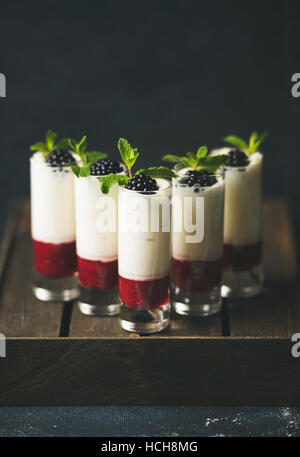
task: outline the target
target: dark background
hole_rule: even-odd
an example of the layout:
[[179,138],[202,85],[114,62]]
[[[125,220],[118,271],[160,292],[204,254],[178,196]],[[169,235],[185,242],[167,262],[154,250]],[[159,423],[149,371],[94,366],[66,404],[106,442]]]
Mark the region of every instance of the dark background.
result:
[[195,1],[191,0],[124,0],[15,2],[2,0],[0,6],[0,71],[7,77],[7,99],[0,99],[0,132],[1,174],[0,208],[2,223],[7,200],[12,196],[29,194],[29,179],[28,162],[30,144],[42,139],[46,130],[51,128],[63,136],[80,137],[87,133],[90,147],[100,149],[117,158],[116,142],[121,135],[142,151],[138,166],[158,164],[161,156],[166,153],[180,153],[195,149],[205,143],[211,148],[220,145],[223,136],[232,132],[247,137],[252,130],[268,130],[271,135],[263,147],[265,155],[265,194],[270,195],[285,195],[292,203],[298,229],[300,228],[300,212],[297,207],[298,199],[300,151],[299,122],[300,100],[291,97],[291,75],[300,70],[299,56],[300,52],[300,5],[298,1],[226,0]]

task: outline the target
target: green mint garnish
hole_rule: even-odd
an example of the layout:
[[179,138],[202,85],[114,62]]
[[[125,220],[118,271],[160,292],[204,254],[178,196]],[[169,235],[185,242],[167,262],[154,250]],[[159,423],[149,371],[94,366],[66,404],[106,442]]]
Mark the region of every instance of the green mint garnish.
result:
[[130,178],[132,178],[132,172],[131,170],[139,155],[138,151],[137,153],[137,148],[132,148],[128,141],[124,138],[120,138],[118,142],[118,148],[121,155],[123,161],[126,166],[127,166]]
[[115,174],[111,173],[111,174],[101,177],[98,178],[99,182],[100,182],[101,190],[104,194],[108,194],[110,190],[111,187],[116,183],[117,183],[122,186],[125,186],[128,182],[130,178],[127,176],[119,174]]
[[[125,186],[128,182],[133,176],[132,172],[132,168],[136,161],[139,155],[137,148],[133,148],[127,140],[121,137],[118,142],[118,147],[123,161],[127,168],[128,168],[129,176],[122,175],[118,174],[111,174],[98,178],[101,186],[101,190],[104,194],[108,194],[110,189],[113,184],[117,183],[121,186]],[[138,175],[142,173],[149,176],[153,178],[162,178],[169,179],[177,176],[173,171],[166,167],[160,166],[162,167],[152,167],[145,169],[140,169],[134,174]]]
[[162,166],[158,167],[152,167],[145,169],[141,169],[136,172],[136,175],[143,174],[144,174],[153,178],[171,179],[172,177],[176,177],[176,174],[170,169],[166,167]]
[[219,168],[225,164],[228,159],[228,155],[220,154],[222,155],[211,156],[203,157],[205,158],[199,160],[199,164],[198,165],[197,170],[202,170],[202,169],[214,174],[218,171]]
[[58,139],[58,134],[52,131],[53,130],[48,130],[46,133],[45,138],[45,142],[38,142],[34,144],[29,148],[33,151],[35,151],[42,152],[44,156],[50,154],[53,150],[68,146],[68,139],[65,138],[56,143],[57,137]]
[[261,143],[267,138],[268,134],[268,132],[264,132],[260,135],[256,132],[252,132],[249,138],[248,144],[245,140],[244,140],[234,135],[230,135],[224,138],[224,141],[234,146],[239,148],[244,151],[248,154],[250,155],[256,152]]
[[202,146],[198,148],[197,153],[189,152],[185,156],[169,155],[165,155],[161,160],[171,162],[178,163],[182,163],[185,167],[194,169],[195,170],[199,170],[204,169],[212,173],[216,173],[216,172],[220,166],[224,165],[227,159],[226,155],[211,156],[207,156],[208,150],[206,146]]
[[163,162],[164,161],[176,163],[182,163],[186,167],[191,168],[196,170],[199,164],[200,160],[206,157],[208,151],[206,146],[200,146],[196,153],[190,152],[186,153],[186,155],[184,156],[170,155],[166,155],[162,157]]
[[71,149],[79,156],[82,162],[82,166],[75,165],[71,166],[72,170],[77,177],[88,177],[90,174],[90,168],[93,164],[99,160],[107,157],[107,154],[99,151],[86,151],[87,147],[87,141],[86,136],[82,136],[84,137],[78,142],[73,139],[68,139],[68,144]]

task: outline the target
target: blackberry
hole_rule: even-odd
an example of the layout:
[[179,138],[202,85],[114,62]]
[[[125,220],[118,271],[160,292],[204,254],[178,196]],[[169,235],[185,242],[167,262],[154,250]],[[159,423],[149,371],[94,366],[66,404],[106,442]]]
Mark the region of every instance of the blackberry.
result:
[[58,149],[54,150],[46,156],[46,162],[52,167],[58,167],[62,170],[62,167],[71,165],[75,163],[75,160],[71,153],[68,149],[62,148],[63,149]]
[[[190,170],[186,172],[186,173],[180,181],[179,180],[180,184],[185,184],[189,186],[190,187],[197,185],[201,187],[208,187],[212,186],[217,183],[217,181],[216,176],[212,173],[211,173],[206,170]],[[195,191],[199,191],[199,188],[196,188]]]
[[246,153],[239,149],[233,149],[228,153],[228,158],[225,164],[226,166],[235,167],[245,167],[249,165],[249,160],[246,154]]
[[126,189],[129,189],[137,191],[140,193],[155,193],[151,191],[156,191],[158,190],[158,186],[156,180],[151,178],[151,177],[141,173],[141,174],[135,176],[129,180],[126,186]]
[[97,176],[101,176],[106,175],[112,173],[116,174],[122,172],[123,168],[121,167],[120,163],[113,161],[109,159],[100,159],[95,163],[91,166],[90,171],[91,175]]

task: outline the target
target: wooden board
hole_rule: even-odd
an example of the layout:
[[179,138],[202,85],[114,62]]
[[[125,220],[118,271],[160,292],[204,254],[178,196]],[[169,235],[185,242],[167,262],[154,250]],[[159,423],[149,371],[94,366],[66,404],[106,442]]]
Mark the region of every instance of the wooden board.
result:
[[28,202],[21,199],[11,204],[0,252],[0,332],[7,336],[7,358],[0,358],[0,405],[85,405],[108,404],[179,404],[262,405],[300,405],[300,362],[291,356],[291,334],[300,331],[300,298],[297,276],[296,252],[288,208],[285,202],[280,200],[267,201],[264,206],[264,262],[267,279],[264,292],[260,297],[236,302],[225,302],[222,313],[211,318],[191,319],[173,315],[170,328],[158,335],[145,337],[129,334],[121,329],[116,318],[92,318],[81,315],[75,304],[42,303],[34,298],[31,291],[32,273],[31,265],[32,261]]
[[6,335],[6,337],[59,337],[62,320],[63,304],[59,303],[51,304],[42,303],[35,298],[32,293],[32,252],[30,232],[29,203],[23,200],[13,201],[10,207],[10,212],[8,216],[8,221],[2,242],[2,248],[0,258],[0,332]]

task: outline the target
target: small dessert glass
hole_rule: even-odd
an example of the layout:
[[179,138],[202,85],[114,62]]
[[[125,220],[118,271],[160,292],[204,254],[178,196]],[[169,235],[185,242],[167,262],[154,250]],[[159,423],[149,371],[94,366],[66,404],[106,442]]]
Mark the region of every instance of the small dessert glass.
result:
[[75,232],[74,189],[73,174],[69,166],[53,167],[46,163],[41,153],[35,153],[30,160],[31,190],[31,226],[33,246],[34,271],[33,276],[33,293],[40,301],[68,301],[77,298],[79,293],[76,274],[77,270]]
[[223,297],[240,298],[255,296],[261,292],[263,285],[262,252],[262,168],[263,158],[262,154],[257,152],[250,156],[250,164],[246,167],[225,167],[225,199],[224,232],[223,275],[223,282],[222,293]]
[[171,183],[165,180],[158,179],[159,190],[154,192],[146,192],[142,194],[135,191],[123,188],[119,188],[119,288],[121,303],[120,324],[122,328],[128,331],[141,334],[157,333],[165,329],[169,325],[170,303],[169,296],[170,276],[170,211]]
[[110,316],[118,314],[120,309],[118,289],[118,243],[117,222],[118,188],[117,183],[112,186],[108,195],[104,195],[101,191],[100,184],[97,176],[91,176],[84,178],[75,178],[76,229],[76,239],[80,293],[79,308],[82,313],[87,315]]
[[[197,185],[190,187],[185,184],[180,183],[180,178],[173,180],[172,215],[172,306],[179,315],[193,316],[206,316],[214,314],[220,311],[222,304],[221,292],[222,278],[223,228],[224,208],[224,182],[222,174],[216,175],[217,181],[212,187],[201,187]],[[180,177],[185,173],[179,173]]]

